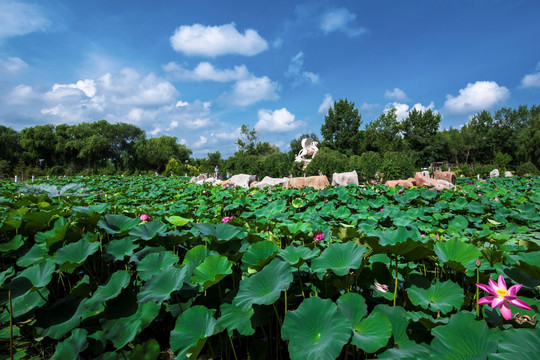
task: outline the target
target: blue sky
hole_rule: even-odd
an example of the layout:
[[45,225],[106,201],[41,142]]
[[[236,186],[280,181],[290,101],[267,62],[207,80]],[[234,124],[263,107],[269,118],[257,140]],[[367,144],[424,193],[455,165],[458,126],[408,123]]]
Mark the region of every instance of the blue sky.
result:
[[38,1],[0,0],[0,124],[19,130],[39,124],[73,124],[101,120],[131,123],[145,130],[148,136],[171,135],[193,150],[195,158],[219,150],[225,158],[233,153],[240,126],[246,124],[256,129],[261,141],[269,141],[287,152],[290,140],[304,133],[319,132],[330,105],[342,97],[354,102],[362,116],[363,126],[394,106],[402,119],[412,108],[431,109],[442,114],[442,127],[459,127],[478,111],[540,104],[540,0],[403,0],[298,2],[160,0],[156,1],[99,0],[87,1],[58,0]]

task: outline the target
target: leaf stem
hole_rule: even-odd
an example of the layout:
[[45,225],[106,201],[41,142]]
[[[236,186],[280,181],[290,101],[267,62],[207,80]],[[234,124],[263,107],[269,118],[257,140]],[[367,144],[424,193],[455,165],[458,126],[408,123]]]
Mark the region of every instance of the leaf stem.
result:
[[11,289],[8,292],[9,305],[10,321],[10,354],[11,360],[14,360],[13,347],[13,310],[12,306]]

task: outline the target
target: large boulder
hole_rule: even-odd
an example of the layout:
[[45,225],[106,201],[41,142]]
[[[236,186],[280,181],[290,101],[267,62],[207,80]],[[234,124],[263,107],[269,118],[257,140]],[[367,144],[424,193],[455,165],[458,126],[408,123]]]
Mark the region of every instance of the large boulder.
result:
[[450,171],[443,171],[445,172],[440,171],[436,171],[435,173],[434,171],[434,179],[437,180],[443,180],[452,184],[453,185],[455,185],[456,179],[456,177],[454,173]]
[[415,177],[416,185],[419,187],[427,186],[429,187],[433,187],[438,190],[442,190],[447,189],[449,188],[447,187],[436,180],[434,179],[428,178],[424,176],[420,173],[416,173]]
[[299,189],[305,187],[312,187],[316,189],[323,189],[330,185],[328,178],[324,175],[320,176],[302,177],[292,178],[288,179],[286,185],[286,189],[293,188]]
[[332,181],[331,185],[336,186],[345,186],[351,184],[359,185],[358,176],[356,170],[355,170],[351,172],[337,173],[333,173],[332,177]]
[[228,180],[228,184],[236,186],[240,186],[249,189],[251,183],[255,181],[256,181],[256,175],[240,174],[236,174],[238,175],[234,175],[229,179]]
[[193,177],[190,179],[190,183],[200,183],[204,182],[204,180],[208,179],[210,176],[210,174],[206,173],[202,173],[197,176]]
[[272,190],[274,186],[280,185],[285,186],[289,178],[286,177],[282,178],[274,178],[267,176],[266,176],[259,182],[253,182],[250,186],[250,188],[256,187],[257,188],[262,189],[266,187],[270,187]]
[[390,180],[385,183],[385,185],[395,188],[397,186],[401,186],[405,188],[410,188],[416,185],[414,179],[408,178],[410,179],[404,180]]
[[497,169],[493,169],[490,173],[490,175],[489,173],[490,178],[499,177],[500,175],[499,170]]
[[508,171],[505,171],[504,176],[507,177],[513,177],[513,176],[512,172]]

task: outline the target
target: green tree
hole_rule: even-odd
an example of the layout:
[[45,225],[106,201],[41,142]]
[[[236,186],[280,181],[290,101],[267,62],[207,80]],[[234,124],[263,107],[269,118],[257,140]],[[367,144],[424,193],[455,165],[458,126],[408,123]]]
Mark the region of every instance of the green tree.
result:
[[0,159],[5,161],[4,166],[4,171],[7,172],[17,164],[20,153],[20,138],[19,133],[11,128],[0,125]]
[[258,141],[258,137],[255,129],[250,129],[248,125],[242,124],[240,131],[240,136],[235,143],[239,146],[238,151],[241,152],[245,152],[252,155],[255,153],[256,146]]
[[190,149],[181,144],[177,143],[177,138],[175,137],[163,135],[159,137],[147,139],[139,139],[137,143],[137,156],[145,162],[148,167],[158,172],[164,171],[165,166],[172,157],[182,163],[189,159],[189,157],[192,153]]
[[21,157],[25,165],[35,166],[39,165],[39,159],[43,159],[42,164],[49,167],[53,166],[57,164],[55,153],[56,139],[54,132],[55,128],[53,125],[47,124],[49,125],[39,125],[21,130],[20,135],[20,143],[22,151]]
[[333,107],[330,107],[321,128],[321,133],[324,140],[323,145],[346,154],[359,154],[361,151],[360,147],[361,141],[361,136],[360,127],[362,122],[361,116],[355,107],[354,102],[350,102],[346,99],[340,99],[339,101],[335,101]]
[[387,112],[383,112],[379,117],[379,118],[367,124],[364,134],[363,143],[363,147],[364,151],[372,151],[382,153],[389,151],[397,151],[402,149],[402,139],[400,135],[401,129],[401,125],[397,119],[396,108],[393,108]]
[[436,140],[436,135],[442,118],[440,114],[429,109],[424,112],[413,108],[409,113],[407,117],[402,123],[403,138],[409,147],[415,154],[420,166],[425,166],[432,162],[437,160],[438,154],[442,153]]

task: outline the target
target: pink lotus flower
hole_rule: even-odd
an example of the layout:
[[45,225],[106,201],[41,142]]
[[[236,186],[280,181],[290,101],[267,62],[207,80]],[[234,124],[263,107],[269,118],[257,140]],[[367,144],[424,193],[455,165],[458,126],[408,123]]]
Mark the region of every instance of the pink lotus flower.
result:
[[381,284],[375,281],[374,286],[377,291],[384,292],[388,292],[389,290],[388,286],[383,284]]
[[318,231],[314,234],[314,241],[317,242],[324,240],[324,235],[320,230]]
[[400,194],[404,192],[403,188],[402,190],[401,188],[398,192],[398,194]]
[[372,185],[373,184],[377,184],[376,180],[371,180]]
[[495,202],[499,202],[499,200],[496,196],[494,199]]
[[481,197],[483,195],[480,193],[478,193],[478,197]]
[[233,216],[229,216],[231,217],[226,217],[222,218],[222,223],[226,223],[233,219]]
[[152,217],[146,214],[142,214],[140,217],[140,220],[144,222],[149,221],[151,218]]
[[492,295],[478,299],[477,304],[482,305],[488,304],[493,308],[500,308],[500,312],[504,319],[509,320],[512,316],[509,304],[525,309],[531,310],[531,308],[528,304],[521,300],[517,299],[517,293],[523,285],[521,284],[511,286],[508,290],[503,276],[499,275],[497,284],[491,277],[489,280],[489,285],[479,284],[477,282],[476,286]]
[[381,207],[380,212],[383,212],[384,210],[384,208],[382,208]]

